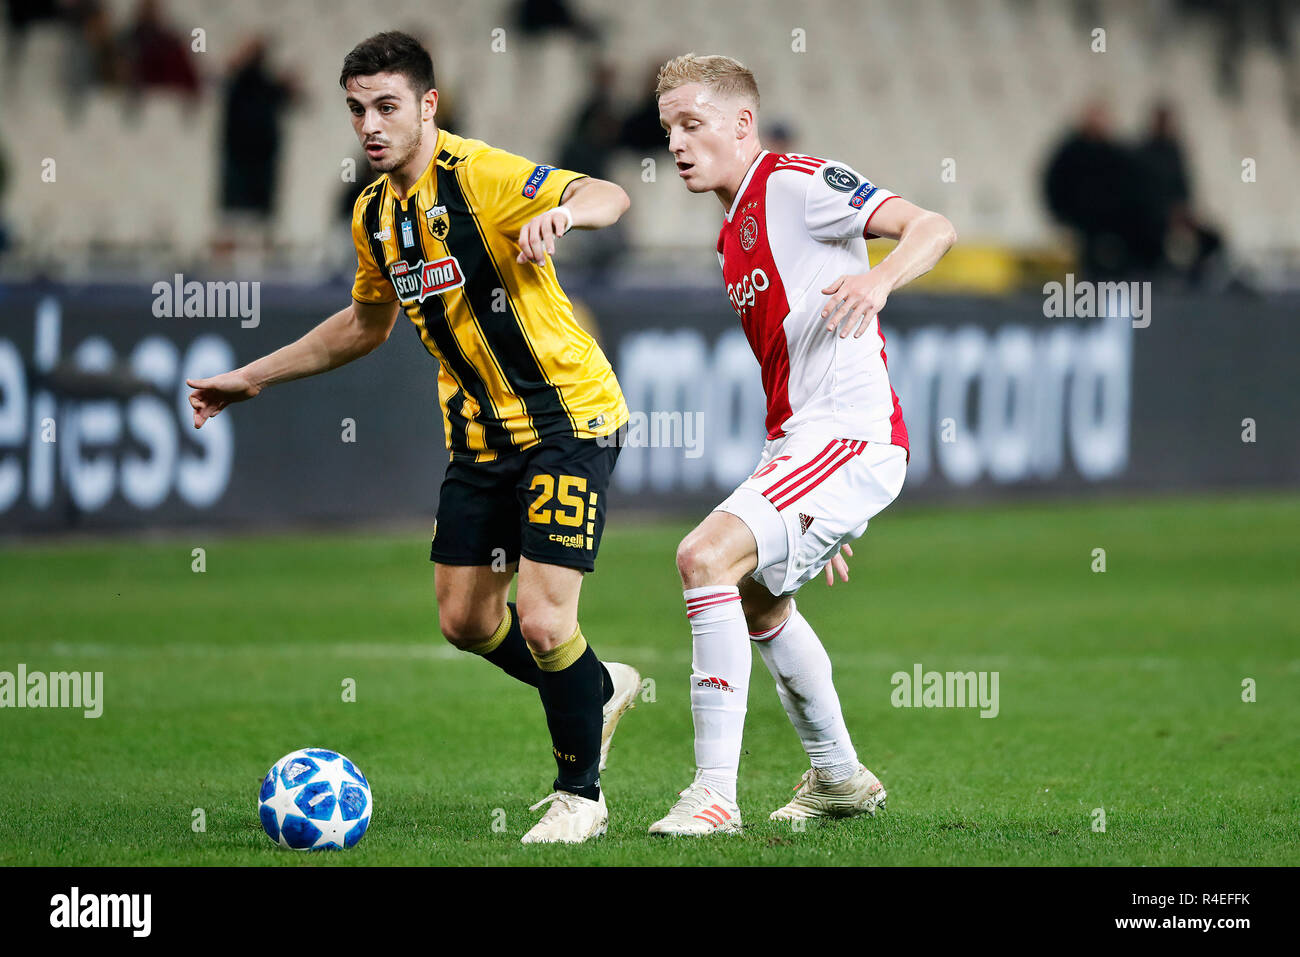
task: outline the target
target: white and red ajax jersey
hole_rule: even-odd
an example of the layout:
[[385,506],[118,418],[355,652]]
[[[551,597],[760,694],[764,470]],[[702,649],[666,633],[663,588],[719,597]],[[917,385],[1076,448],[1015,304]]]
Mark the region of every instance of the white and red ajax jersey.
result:
[[844,164],[799,154],[776,154],[764,150],[749,169],[720,232],[717,248],[731,305],[741,319],[746,336],[760,364],[767,405],[768,439],[806,430],[844,439],[859,439],[907,447],[907,434],[898,402],[889,381],[883,340],[877,319],[860,339],[827,331],[820,313],[829,298],[820,291],[842,275],[868,272],[866,238],[874,211],[896,195],[871,183]]

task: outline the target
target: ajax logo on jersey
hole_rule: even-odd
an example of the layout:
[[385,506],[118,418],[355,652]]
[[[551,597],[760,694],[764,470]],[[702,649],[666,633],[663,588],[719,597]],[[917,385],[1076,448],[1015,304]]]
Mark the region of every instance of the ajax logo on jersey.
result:
[[752,250],[757,242],[759,227],[756,219],[752,215],[746,217],[741,225],[739,233],[739,241],[742,248],[747,252]]

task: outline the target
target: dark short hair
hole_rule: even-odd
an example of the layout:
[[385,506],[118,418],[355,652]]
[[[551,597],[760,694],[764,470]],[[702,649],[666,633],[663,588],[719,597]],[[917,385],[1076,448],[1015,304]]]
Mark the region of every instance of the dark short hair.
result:
[[428,90],[435,88],[435,78],[432,60],[429,53],[419,41],[409,34],[399,31],[387,31],[371,36],[357,45],[345,56],[339,80],[340,86],[346,88],[347,82],[356,77],[387,73],[399,74],[405,77],[415,93],[417,100]]

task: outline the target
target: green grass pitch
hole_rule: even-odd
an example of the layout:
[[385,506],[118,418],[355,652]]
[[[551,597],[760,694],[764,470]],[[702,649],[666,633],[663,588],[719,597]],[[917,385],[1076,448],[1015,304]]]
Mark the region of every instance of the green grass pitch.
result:
[[[478,659],[450,650],[437,631],[426,535],[187,536],[168,541],[10,545],[0,551],[0,670],[103,671],[104,715],[91,721],[70,710],[0,710],[0,865],[723,864],[1289,864],[1300,862],[1300,498],[1271,496],[896,510],[881,516],[860,544],[847,585],[811,584],[799,604],[830,650],[842,703],[860,755],[890,789],[889,807],[875,818],[809,823],[802,832],[766,819],[787,798],[807,763],[756,654],[739,785],[745,833],[711,840],[651,839],[645,831],[690,780],[689,640],[672,553],[687,524],[637,524],[613,515],[596,573],[585,583],[581,624],[599,655],[636,665],[655,687],[621,725],[604,781],[612,817],[608,835],[583,847],[522,847],[518,839],[539,815],[526,808],[547,793],[554,770],[537,695]],[[335,748],[355,759],[371,779],[377,805],[370,832],[351,852],[307,855],[274,848],[256,821],[256,787],[274,759],[305,745]],[[927,670],[999,672],[1000,714],[985,720],[973,709],[894,708],[890,676],[917,663]],[[193,547],[206,548],[206,572],[191,571]],[[1106,550],[1106,572],[1092,572],[1094,547]],[[1255,680],[1257,701],[1242,701],[1246,678]],[[356,702],[342,701],[347,678],[356,681]],[[195,808],[203,808],[206,830],[192,828]],[[1104,808],[1105,832],[1092,828]]]

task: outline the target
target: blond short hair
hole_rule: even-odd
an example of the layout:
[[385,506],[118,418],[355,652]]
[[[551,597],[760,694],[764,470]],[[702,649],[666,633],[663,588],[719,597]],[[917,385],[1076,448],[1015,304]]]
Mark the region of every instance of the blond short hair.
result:
[[749,100],[756,110],[759,104],[759,91],[752,72],[736,59],[720,55],[698,56],[692,52],[670,59],[661,68],[657,77],[656,96],[659,97],[681,86],[693,83],[701,83],[714,92],[726,96],[737,96]]

